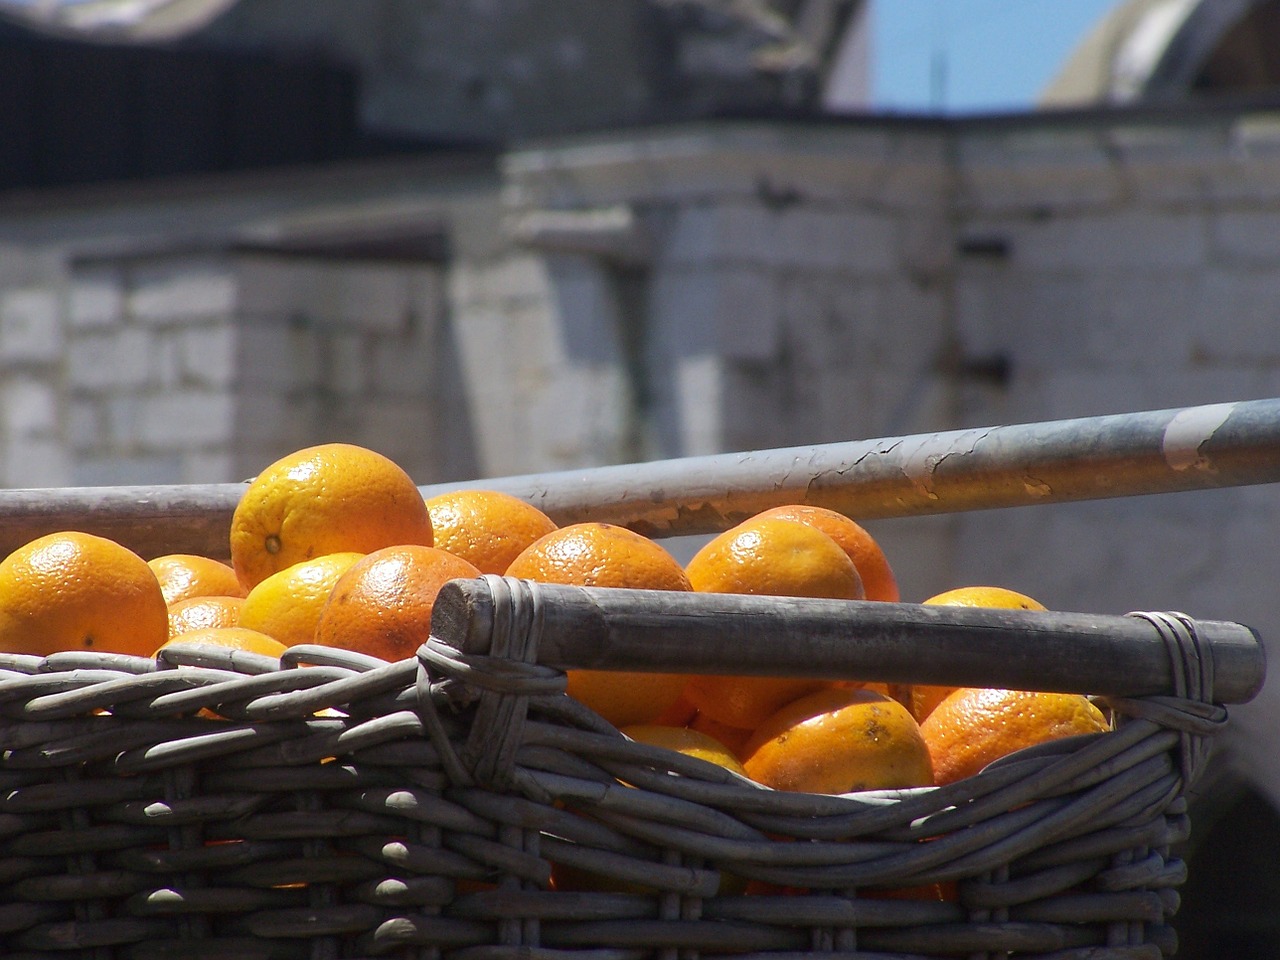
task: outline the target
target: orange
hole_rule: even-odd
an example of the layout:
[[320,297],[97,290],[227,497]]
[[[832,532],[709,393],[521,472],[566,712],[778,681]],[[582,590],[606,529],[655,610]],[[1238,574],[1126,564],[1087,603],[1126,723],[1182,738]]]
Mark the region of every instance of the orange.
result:
[[506,570],[508,576],[545,582],[583,586],[688,591],[691,587],[688,577],[673,556],[657,542],[624,527],[606,523],[586,522],[559,528],[541,537],[520,553]]
[[1038,601],[1026,595],[1007,588],[995,586],[968,586],[948,590],[933,596],[923,602],[928,605],[940,605],[985,608],[1022,609],[1026,610],[1045,611],[1046,607]]
[[895,575],[880,545],[862,526],[852,519],[836,511],[821,507],[797,504],[782,506],[763,511],[756,518],[772,518],[789,519],[808,524],[828,535],[843,549],[855,566],[861,578],[866,599],[891,602],[899,602],[900,594]]
[[229,564],[206,556],[187,554],[167,554],[148,561],[160,584],[166,604],[196,596],[245,596],[246,590]]
[[90,650],[147,656],[168,638],[166,603],[155,573],[142,557],[113,540],[82,532],[66,531],[40,537],[18,548],[0,562],[0,651],[45,656],[62,650]]
[[938,785],[944,785],[975,774],[988,764],[1021,748],[1067,736],[1107,731],[1109,727],[1106,717],[1087,697],[1075,694],[1049,693],[980,688],[960,688],[944,699],[921,725],[922,734],[930,750]]
[[266,578],[250,590],[242,606],[239,625],[262,632],[288,646],[313,642],[321,612],[338,578],[366,554],[349,551],[329,554],[295,564]]
[[198,643],[208,644],[255,653],[277,658],[286,650],[286,646],[273,638],[255,630],[232,626],[202,628],[190,631],[169,639],[157,649],[156,653],[168,647]]
[[[690,591],[689,580],[677,560],[657,542],[620,526],[587,522],[562,527],[542,537],[520,553],[507,570],[506,575],[543,582],[596,587]],[[675,706],[688,678],[682,675],[587,670],[568,670],[568,693],[618,727],[651,722]]]
[[743,750],[743,764],[750,778],[777,790],[837,794],[865,790],[928,786],[934,782],[928,749],[918,725],[904,706],[892,699],[868,690],[827,688],[808,695],[785,706],[761,725]]
[[238,626],[245,598],[238,596],[211,596],[207,597],[193,597],[170,604],[168,611],[168,634],[170,638],[193,630],[213,628]]
[[740,754],[743,748],[750,739],[754,731],[721,723],[700,712],[695,714],[687,724],[688,729],[710,736],[723,744],[736,755]]
[[808,524],[783,518],[756,517],[721,534],[702,547],[688,563],[686,570],[693,589],[702,592],[845,599],[865,599],[865,593],[860,576],[852,560],[830,536]]
[[[1038,601],[1024,594],[1003,587],[987,586],[970,586],[952,589],[936,595],[924,601],[925,605],[1034,610],[1045,611],[1046,607]],[[910,687],[910,709],[920,723],[952,692],[957,688],[953,686],[917,684]]]
[[385,547],[371,552],[354,563],[338,578],[320,612],[314,635],[314,643],[343,648],[393,661],[411,657],[429,636],[432,607],[440,588],[451,579],[479,577],[479,571],[466,561],[438,548],[412,544]]
[[642,724],[621,727],[621,732],[637,742],[660,747],[716,764],[744,776],[746,772],[740,761],[722,742],[707,734],[689,728]]
[[[843,599],[863,599],[862,581],[852,560],[830,536],[808,524],[776,517],[756,517],[725,532],[706,544],[691,560],[686,569],[695,591],[707,592]],[[790,701],[829,685],[829,681],[803,678],[756,677],[704,675],[691,678],[685,695],[705,717],[738,729],[752,729]]]
[[534,505],[511,495],[491,490],[467,489],[438,495],[426,501],[433,531],[434,545],[468,561],[485,574],[504,574],[514,559],[535,540],[557,529],[556,524]]
[[396,544],[433,544],[430,520],[424,500],[410,476],[393,461],[374,451],[350,444],[330,443],[302,449],[274,462],[249,483],[238,502],[231,521],[230,546],[231,562],[241,582],[249,588],[293,564],[330,553],[351,551],[365,553]]

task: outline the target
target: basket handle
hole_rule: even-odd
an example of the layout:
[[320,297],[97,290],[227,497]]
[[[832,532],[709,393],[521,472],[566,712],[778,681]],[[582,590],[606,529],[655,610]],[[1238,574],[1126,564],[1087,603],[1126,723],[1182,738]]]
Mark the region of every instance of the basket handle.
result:
[[[1160,628],[1147,617],[936,606],[918,604],[592,588],[485,577],[447,582],[438,595],[432,617],[432,637],[467,655],[489,655],[496,624],[512,622],[502,603],[533,604],[519,619],[537,633],[536,662],[552,668],[705,674],[770,675],[1045,690],[1128,697],[1178,694],[1178,681]],[[1259,692],[1265,676],[1265,654],[1258,634],[1249,626],[1227,621],[1192,621],[1202,651],[1207,650],[1216,703],[1245,703]]]

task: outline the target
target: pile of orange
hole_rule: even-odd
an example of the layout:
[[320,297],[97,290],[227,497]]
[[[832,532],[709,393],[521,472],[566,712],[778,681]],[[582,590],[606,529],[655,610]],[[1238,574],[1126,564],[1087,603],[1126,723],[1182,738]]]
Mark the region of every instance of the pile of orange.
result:
[[[46,656],[60,650],[98,650],[149,657],[170,645],[200,642],[272,656],[300,643],[339,646],[393,661],[411,656],[428,635],[432,606],[444,582],[488,573],[581,586],[900,602],[899,585],[880,545],[860,524],[834,511],[799,504],[767,510],[713,538],[684,566],[657,541],[607,522],[558,525],[530,503],[492,490],[462,489],[426,501],[407,473],[387,457],[356,445],[332,443],[299,450],[270,465],[246,486],[232,519],[226,560],[181,553],[145,560],[115,541],[73,530],[39,538],[0,560],[0,651]],[[928,786],[967,777],[1012,751],[1050,738],[1107,730],[1108,720],[1087,698],[1074,695],[929,686],[897,687],[821,678],[639,674],[586,669],[568,672],[568,693],[638,738],[704,757],[774,789],[829,793]],[[928,598],[924,604],[1046,609],[1030,597],[1001,587],[967,587]]]

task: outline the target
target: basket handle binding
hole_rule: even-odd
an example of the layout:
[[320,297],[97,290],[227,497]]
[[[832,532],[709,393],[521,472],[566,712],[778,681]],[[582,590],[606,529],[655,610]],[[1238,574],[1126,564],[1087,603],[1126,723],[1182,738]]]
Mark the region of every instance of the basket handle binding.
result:
[[[419,649],[419,700],[426,723],[455,782],[524,787],[514,762],[530,700],[564,691],[563,670],[576,668],[671,672],[839,677],[898,683],[927,683],[1101,694],[1125,718],[1155,722],[1181,732],[1180,766],[1184,784],[1192,782],[1206,752],[1205,738],[1226,723],[1225,703],[1245,703],[1260,690],[1266,670],[1262,643],[1250,627],[1226,621],[1197,621],[1178,613],[1142,612],[1123,616],[709,594],[692,594],[552,585],[490,575],[447,583],[436,600],[430,640]],[[468,740],[459,756],[448,744],[436,714],[436,702],[460,697],[479,701]]]

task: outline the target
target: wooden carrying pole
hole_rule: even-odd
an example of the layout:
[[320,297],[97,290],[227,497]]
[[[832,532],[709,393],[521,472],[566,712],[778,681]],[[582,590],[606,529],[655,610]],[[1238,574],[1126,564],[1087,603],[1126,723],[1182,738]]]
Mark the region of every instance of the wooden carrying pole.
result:
[[[1094,614],[932,606],[915,604],[591,588],[486,578],[451,581],[439,592],[433,612],[431,635],[467,654],[489,654],[500,622],[538,631],[537,662],[555,668],[860,679],[868,681],[996,687],[1125,696],[1175,694],[1171,652],[1156,625],[1144,618]],[[1257,694],[1265,674],[1264,650],[1255,631],[1241,624],[1221,621],[1196,621],[1196,632],[1212,669],[1214,697],[1220,703],[1244,703]]]
[[[863,520],[1280,482],[1280,398],[1144,412],[699,457],[421,487],[424,496],[462,487],[484,487],[509,492],[540,507],[560,525],[591,519],[622,524],[654,537],[719,532],[760,510],[792,502],[828,507]],[[46,533],[73,528],[110,537],[149,557],[175,551],[226,557],[230,519],[245,484],[225,484],[0,490],[0,555]]]

